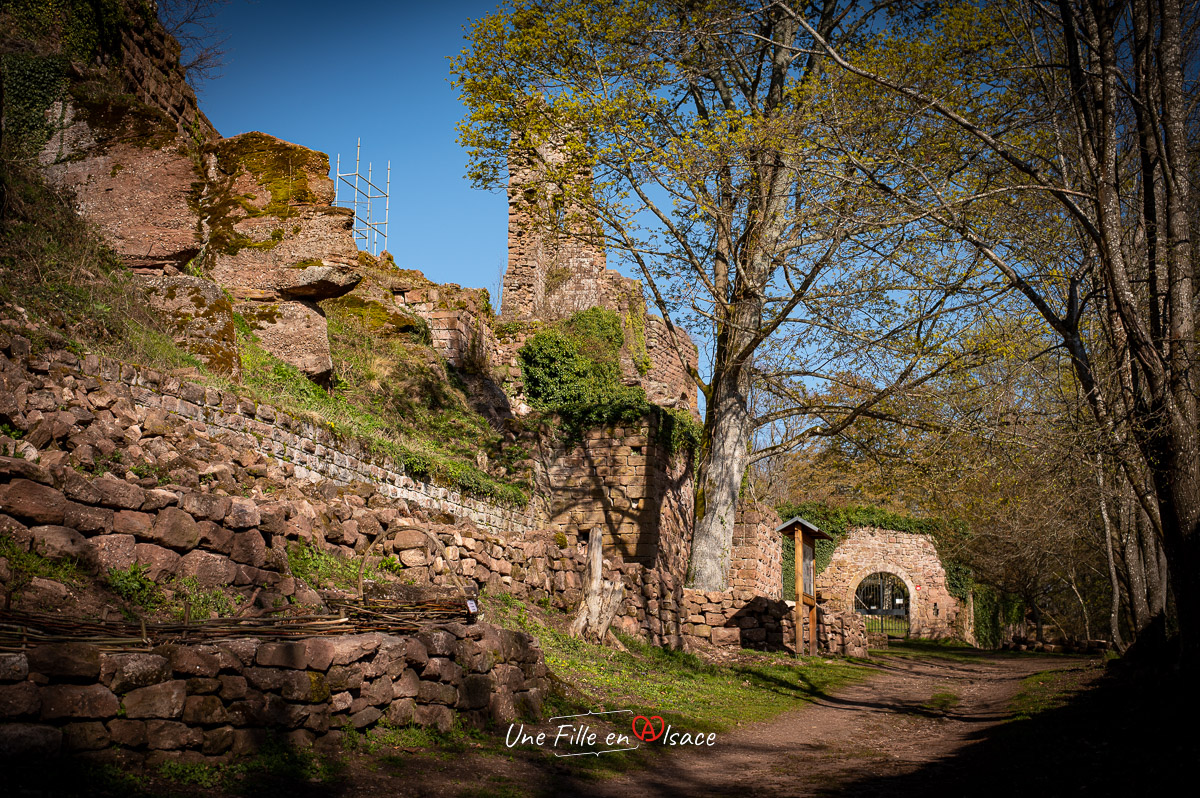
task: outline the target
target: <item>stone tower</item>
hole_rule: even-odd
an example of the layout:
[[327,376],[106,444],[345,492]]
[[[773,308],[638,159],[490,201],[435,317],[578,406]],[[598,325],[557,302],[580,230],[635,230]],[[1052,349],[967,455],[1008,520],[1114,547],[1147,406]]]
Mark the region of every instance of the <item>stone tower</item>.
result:
[[[645,357],[641,370],[630,356],[622,356],[622,366],[628,383],[642,385],[652,403],[697,410],[696,388],[688,374],[688,366],[695,367],[698,359],[695,346],[682,330],[677,331],[680,345],[677,350],[671,331],[659,317],[647,314],[642,283],[607,267],[604,249],[581,207],[570,202],[556,185],[545,181],[566,162],[562,136],[535,148],[514,147],[509,157],[508,207],[509,211],[508,263],[503,285],[502,317],[511,321],[555,321],[596,306],[619,312],[626,325],[626,336],[631,348],[644,349]],[[574,170],[569,178],[576,186],[590,184],[592,176],[587,166]]]

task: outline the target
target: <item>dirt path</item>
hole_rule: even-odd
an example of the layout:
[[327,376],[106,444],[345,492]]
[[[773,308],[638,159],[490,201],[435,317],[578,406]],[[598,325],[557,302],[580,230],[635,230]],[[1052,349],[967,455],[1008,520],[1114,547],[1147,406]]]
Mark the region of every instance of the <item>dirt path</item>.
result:
[[[652,770],[628,774],[612,781],[579,785],[579,793],[609,798],[712,795],[803,796],[839,794],[839,786],[873,777],[905,774],[949,758],[990,727],[1004,720],[1022,679],[1039,671],[1069,667],[1076,663],[1062,658],[1005,658],[981,656],[977,661],[964,662],[941,659],[878,658],[878,675],[843,689],[810,707],[718,736],[717,746],[699,751],[688,750],[662,758]],[[571,789],[555,791],[571,795]]]

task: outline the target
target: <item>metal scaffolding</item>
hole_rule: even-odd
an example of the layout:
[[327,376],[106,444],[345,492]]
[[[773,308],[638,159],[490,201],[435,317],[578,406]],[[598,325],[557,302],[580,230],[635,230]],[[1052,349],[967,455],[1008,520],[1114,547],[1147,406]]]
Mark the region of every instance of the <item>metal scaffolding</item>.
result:
[[[354,209],[353,233],[356,245],[374,255],[387,248],[387,232],[390,209],[390,160],[387,164],[385,187],[381,189],[372,182],[372,166],[369,161],[366,176],[361,175],[361,137],[356,144],[355,171],[344,173],[340,171],[340,153],[337,157],[334,204]],[[377,221],[372,214],[372,200],[384,200],[383,221]],[[341,197],[341,186],[343,182],[347,187],[349,197]]]

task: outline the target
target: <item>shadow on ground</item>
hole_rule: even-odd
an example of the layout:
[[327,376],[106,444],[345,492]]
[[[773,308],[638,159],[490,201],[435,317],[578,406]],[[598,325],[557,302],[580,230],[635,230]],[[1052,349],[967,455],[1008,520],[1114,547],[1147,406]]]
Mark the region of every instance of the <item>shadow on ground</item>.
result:
[[1182,789],[1200,751],[1200,735],[1195,730],[1198,706],[1196,682],[1183,676],[1139,675],[1106,675],[1094,688],[1076,694],[1063,706],[992,727],[977,734],[975,741],[952,756],[903,774],[865,776],[817,792],[821,796],[990,796],[1155,795]]

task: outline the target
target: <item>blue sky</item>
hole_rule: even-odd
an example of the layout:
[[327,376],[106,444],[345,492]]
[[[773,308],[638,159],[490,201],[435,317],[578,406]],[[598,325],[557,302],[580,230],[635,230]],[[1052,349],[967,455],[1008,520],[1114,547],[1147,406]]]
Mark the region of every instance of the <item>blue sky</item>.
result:
[[257,130],[329,154],[332,166],[340,152],[343,172],[352,171],[355,141],[362,137],[362,173],[370,160],[379,185],[387,162],[391,161],[391,203],[388,247],[400,267],[421,269],[431,280],[494,289],[506,262],[507,219],[505,195],[473,189],[465,178],[466,154],[456,142],[455,124],[462,118],[462,106],[449,82],[449,57],[463,49],[464,25],[497,9],[497,0],[455,0],[451,2],[372,1],[333,3],[308,0],[232,0],[220,13],[216,24],[227,34],[225,65],[219,77],[200,85],[200,106],[223,136]]

